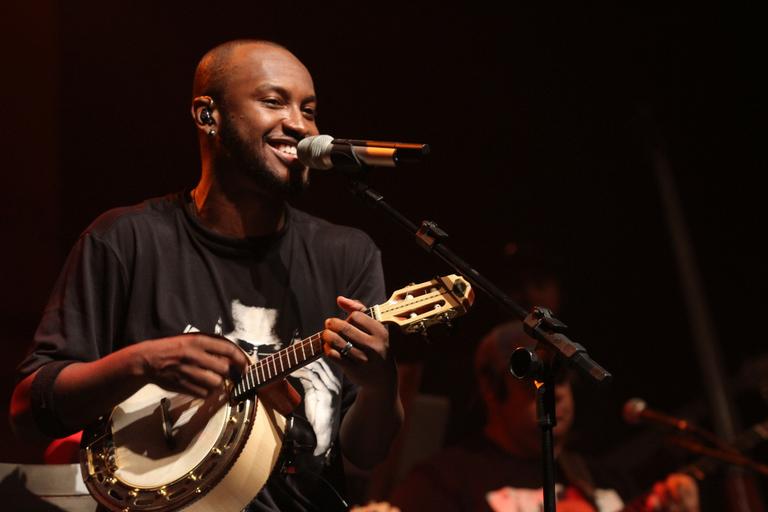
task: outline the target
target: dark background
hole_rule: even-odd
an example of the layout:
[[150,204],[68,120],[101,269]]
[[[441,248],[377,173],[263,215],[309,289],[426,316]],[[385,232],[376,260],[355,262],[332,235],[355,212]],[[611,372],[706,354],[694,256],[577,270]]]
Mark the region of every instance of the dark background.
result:
[[[412,220],[435,219],[451,236],[449,245],[488,277],[503,283],[509,268],[498,264],[502,249],[508,241],[533,241],[560,272],[567,295],[560,317],[570,326],[572,336],[616,376],[609,389],[578,386],[577,444],[588,453],[609,454],[643,430],[622,424],[618,412],[627,397],[642,396],[655,408],[670,411],[689,410],[707,425],[704,385],[697,363],[651,157],[653,147],[664,151],[673,170],[728,376],[737,380],[735,400],[744,427],[766,417],[766,404],[753,384],[738,378],[745,364],[767,354],[764,330],[766,251],[764,247],[765,89],[760,77],[766,46],[757,14],[737,7],[631,8],[613,4],[536,9],[515,3],[500,9],[482,2],[452,8],[437,2],[308,6],[299,2],[49,2],[5,5],[3,19],[2,126],[3,198],[0,204],[4,243],[0,288],[3,397],[6,401],[13,384],[13,367],[22,356],[64,257],[81,230],[100,212],[194,184],[199,169],[195,131],[189,116],[191,77],[198,58],[216,43],[239,37],[269,38],[290,47],[313,73],[318,94],[320,131],[340,137],[429,142],[433,153],[422,166],[380,171],[370,179],[375,188]],[[454,407],[446,438],[453,442],[478,423],[466,414],[472,403],[471,357],[476,341],[503,316],[487,297],[480,295],[472,314],[457,324],[453,337],[439,336],[428,346],[418,338],[395,338],[402,360],[425,362],[422,391],[449,395]],[[329,220],[364,228],[382,248],[389,290],[449,271],[417,248],[382,216],[348,194],[343,178],[332,174],[315,174],[312,191],[297,204]],[[37,460],[39,455],[13,442],[3,422],[1,460]]]

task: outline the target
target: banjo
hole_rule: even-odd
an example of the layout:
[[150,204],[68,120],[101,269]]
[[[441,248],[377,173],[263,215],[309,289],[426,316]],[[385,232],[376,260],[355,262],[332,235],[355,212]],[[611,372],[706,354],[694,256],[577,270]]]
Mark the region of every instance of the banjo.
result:
[[[255,396],[259,388],[281,378],[323,356],[323,343],[319,332],[276,352],[257,359],[249,356],[251,362],[238,382],[226,381],[218,391],[203,399],[169,391],[154,384],[147,384],[84,431],[79,453],[82,477],[89,491],[96,500],[110,511],[155,511],[168,512],[183,509],[199,512],[240,511],[249,503],[266,482],[279,455],[286,426],[286,418],[263,404]],[[387,302],[368,308],[365,313],[383,323],[396,324],[407,333],[422,332],[435,323],[445,323],[467,311],[474,301],[474,294],[469,283],[460,276],[452,274],[418,284],[412,284],[394,292]]]

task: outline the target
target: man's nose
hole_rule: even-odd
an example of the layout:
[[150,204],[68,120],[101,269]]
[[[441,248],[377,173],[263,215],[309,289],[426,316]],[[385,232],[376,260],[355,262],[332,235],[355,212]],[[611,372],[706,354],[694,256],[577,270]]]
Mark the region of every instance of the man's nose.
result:
[[559,402],[565,398],[566,398],[568,391],[567,386],[562,384],[558,384],[556,385],[555,386],[555,400]]
[[301,138],[316,134],[316,128],[314,122],[307,119],[299,106],[295,106],[288,109],[283,121],[283,124],[287,131],[293,132]]

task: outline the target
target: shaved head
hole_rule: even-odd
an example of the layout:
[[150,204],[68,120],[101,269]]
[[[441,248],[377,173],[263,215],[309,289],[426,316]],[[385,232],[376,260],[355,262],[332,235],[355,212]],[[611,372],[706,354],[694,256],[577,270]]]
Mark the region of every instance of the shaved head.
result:
[[301,138],[318,133],[315,119],[317,102],[312,78],[306,67],[290,51],[275,43],[259,40],[235,40],[215,47],[203,56],[195,72],[191,113],[198,129],[204,169],[216,170],[216,177],[239,181],[235,188],[252,187],[256,190],[287,196],[303,189],[308,182],[308,168],[297,159],[296,147]]
[[209,51],[202,57],[198,64],[194,75],[192,97],[205,96],[210,96],[220,102],[224,102],[224,96],[227,89],[227,82],[232,64],[232,59],[237,49],[245,46],[254,47],[262,46],[280,49],[290,53],[284,46],[267,40],[249,39],[239,39],[220,44]]

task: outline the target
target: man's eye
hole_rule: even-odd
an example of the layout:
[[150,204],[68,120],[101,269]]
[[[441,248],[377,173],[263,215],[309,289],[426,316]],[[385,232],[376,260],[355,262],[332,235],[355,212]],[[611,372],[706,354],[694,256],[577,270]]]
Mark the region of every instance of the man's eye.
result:
[[272,107],[281,106],[282,104],[281,100],[280,100],[276,98],[265,98],[260,101],[265,104]]
[[317,112],[315,108],[307,107],[306,107],[302,109],[302,111],[307,118],[314,120],[317,116]]

